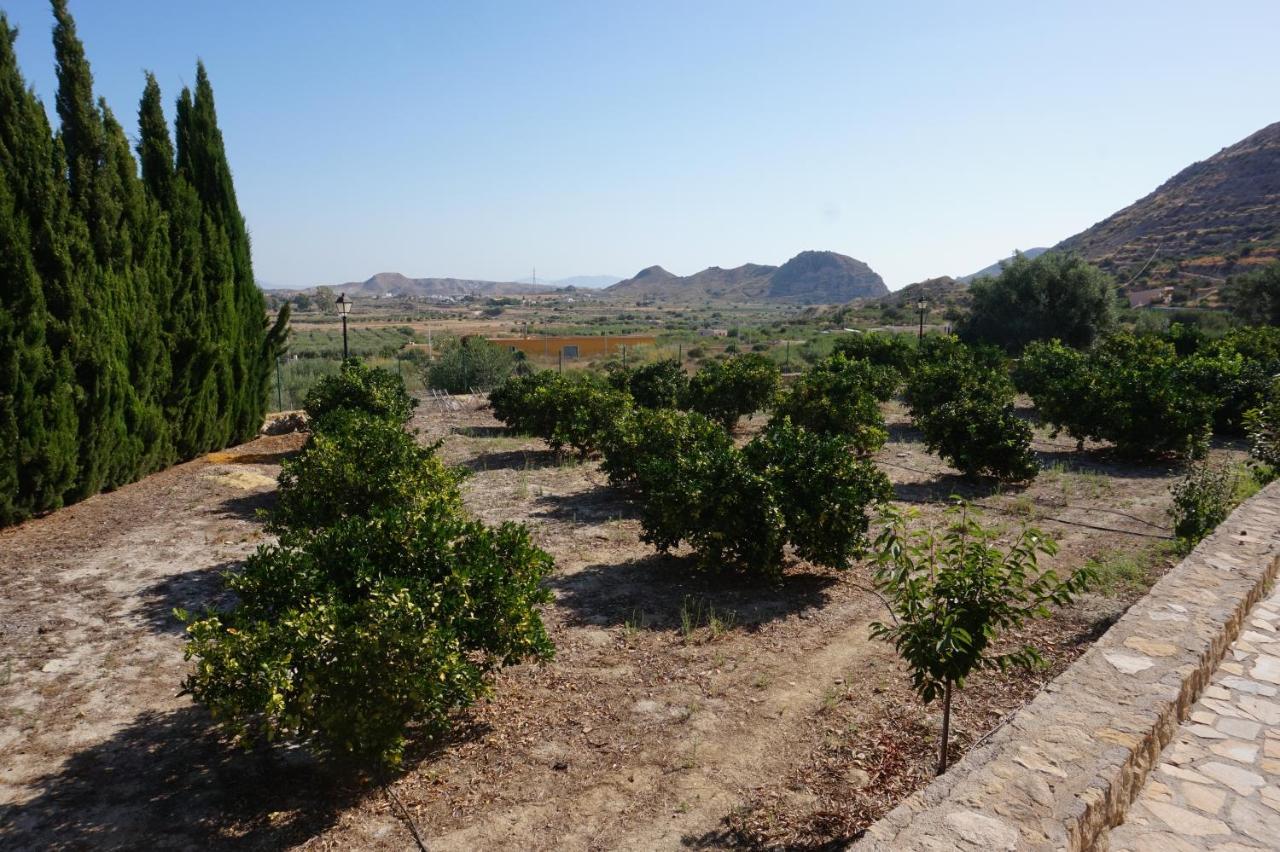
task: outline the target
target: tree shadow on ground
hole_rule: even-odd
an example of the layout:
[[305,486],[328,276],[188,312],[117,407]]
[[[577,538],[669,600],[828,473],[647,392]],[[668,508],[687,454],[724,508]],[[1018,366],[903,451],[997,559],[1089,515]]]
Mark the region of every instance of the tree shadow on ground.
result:
[[944,473],[922,482],[893,483],[894,501],[922,504],[939,504],[953,502],[953,498],[973,501],[1001,494],[1021,493],[1030,483],[1002,483],[992,478],[969,478],[957,473]]
[[138,610],[145,625],[154,633],[182,635],[186,628],[172,613],[176,607],[198,615],[208,609],[223,611],[230,608],[235,596],[226,590],[223,576],[225,572],[239,568],[242,562],[233,560],[199,569],[168,576],[141,591]]
[[811,842],[800,842],[781,845],[771,844],[766,847],[760,846],[758,842],[740,832],[728,827],[720,827],[706,832],[700,835],[685,835],[681,840],[681,844],[684,848],[698,850],[752,849],[766,848],[775,852],[841,852],[865,834],[865,830],[861,830],[849,836]]
[[639,518],[639,511],[635,504],[627,498],[624,492],[609,485],[597,485],[587,490],[563,495],[542,495],[535,500],[536,509],[531,513],[533,517],[587,524],[614,520]]
[[909,421],[895,421],[887,424],[886,429],[888,436],[888,443],[923,443],[923,434]]
[[449,428],[450,433],[467,437],[482,438],[509,437],[514,435],[504,426],[454,426]]
[[1049,450],[1035,450],[1034,454],[1043,472],[1051,469],[1076,474],[1094,474],[1121,479],[1163,479],[1175,476],[1182,471],[1182,462],[1170,458],[1139,461],[1119,457],[1110,446],[1098,447],[1087,447],[1083,450],[1071,449]]
[[[189,849],[277,849],[298,845],[334,825],[342,812],[369,795],[383,795],[367,775],[348,766],[322,761],[300,748],[275,747],[244,751],[222,737],[203,708],[191,706],[173,712],[146,712],[107,741],[76,753],[57,771],[36,781],[37,796],[19,805],[0,805],[0,847],[18,849],[98,849],[102,848]],[[415,766],[454,744],[485,733],[481,727],[464,719],[451,736],[412,745],[405,766]],[[406,827],[402,845],[413,845]]]
[[274,506],[277,500],[278,492],[275,488],[267,491],[252,491],[239,496],[226,499],[219,504],[219,512],[222,517],[244,520],[258,520],[260,511],[268,510]]
[[697,571],[692,557],[656,554],[620,563],[588,565],[575,573],[553,577],[548,583],[557,595],[557,604],[572,613],[571,622],[600,626],[620,626],[661,631],[681,628],[683,609],[686,615],[708,617],[712,610],[721,617],[749,630],[796,613],[825,606],[838,579],[830,574],[787,573],[778,581],[725,573],[715,574]]
[[556,467],[563,463],[563,457],[550,450],[514,450],[510,451],[483,453],[462,463],[464,466],[475,472],[487,471],[541,469]]

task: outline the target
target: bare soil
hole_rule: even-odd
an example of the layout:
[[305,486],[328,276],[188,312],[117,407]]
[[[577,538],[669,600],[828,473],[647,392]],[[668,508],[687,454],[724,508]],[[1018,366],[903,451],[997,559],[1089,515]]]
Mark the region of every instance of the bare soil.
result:
[[[497,679],[493,699],[461,715],[448,740],[417,743],[402,772],[387,780],[317,763],[299,748],[238,751],[221,738],[207,714],[179,692],[185,672],[181,627],[171,610],[225,605],[220,578],[265,539],[255,512],[271,501],[279,458],[301,444],[301,435],[272,436],[180,466],[0,534],[0,848],[413,848],[410,819],[433,850],[518,849],[836,848],[932,777],[939,713],[915,699],[891,648],[868,639],[868,624],[884,614],[861,565],[841,574],[795,562],[777,585],[698,575],[683,555],[660,556],[641,542],[634,510],[605,480],[596,463],[557,458],[538,440],[509,437],[475,399],[454,412],[423,404],[413,424],[425,442],[442,437],[445,460],[473,470],[464,487],[470,509],[486,521],[524,520],[558,564],[544,618],[557,647],[554,662],[506,669]],[[1067,571],[1088,559],[1133,554],[1145,575],[1092,595],[1009,641],[1036,640],[1052,665],[1045,673],[976,676],[958,696],[953,728],[955,758],[999,724],[1076,656],[1171,564],[1166,513],[1173,468],[1121,466],[1101,451],[1038,435],[1037,446],[1048,469],[1028,488],[1003,490],[967,483],[926,452],[898,407],[890,405],[891,440],[878,458],[894,480],[898,498],[935,519],[949,495],[965,495],[1011,529],[1031,521],[1059,538],[1055,566]],[[1240,458],[1236,448],[1217,448],[1221,458]]]

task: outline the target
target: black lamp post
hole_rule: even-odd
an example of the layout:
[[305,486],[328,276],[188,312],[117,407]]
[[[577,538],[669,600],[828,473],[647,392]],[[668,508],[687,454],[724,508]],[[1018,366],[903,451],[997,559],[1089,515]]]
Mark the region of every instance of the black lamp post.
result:
[[342,319],[343,335],[343,343],[344,361],[348,360],[349,356],[347,326],[347,317],[351,309],[352,301],[347,299],[344,292],[336,300],[336,307]]
[[923,335],[923,321],[928,302],[922,297],[917,301],[917,307],[919,314],[919,328],[918,339],[922,341]]

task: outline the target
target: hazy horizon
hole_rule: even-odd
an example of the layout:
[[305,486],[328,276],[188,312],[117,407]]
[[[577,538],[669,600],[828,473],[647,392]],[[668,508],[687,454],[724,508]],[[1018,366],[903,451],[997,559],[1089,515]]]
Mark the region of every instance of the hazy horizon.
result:
[[[866,261],[894,289],[925,278],[972,273],[1019,248],[1053,245],[1146,194],[1174,173],[1280,118],[1261,93],[1280,85],[1280,66],[1266,61],[1280,17],[1276,3],[1239,2],[1210,14],[1199,3],[1090,3],[1057,8],[995,2],[978,8],[923,4],[864,9],[841,3],[616,6],[580,3],[426,8],[406,0],[353,7],[330,2],[173,7],[158,0],[70,2],[101,94],[132,135],[145,67],[157,72],[169,110],[200,56],[208,66],[240,201],[253,236],[256,276],[273,287],[293,288],[364,280],[376,272],[505,281],[606,274],[625,278],[654,263],[683,276],[710,266],[781,263],[804,249],[828,249]],[[20,33],[17,48],[24,73],[52,115],[55,84],[48,5],[42,0],[0,1]]]

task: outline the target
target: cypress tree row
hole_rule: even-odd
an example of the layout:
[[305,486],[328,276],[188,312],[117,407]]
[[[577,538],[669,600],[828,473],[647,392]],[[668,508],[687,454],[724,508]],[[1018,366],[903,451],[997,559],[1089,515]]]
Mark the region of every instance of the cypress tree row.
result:
[[195,94],[184,89],[177,103],[176,147],[168,132],[158,82],[148,73],[139,110],[137,159],[110,108],[94,98],[92,75],[65,0],[52,0],[60,128],[54,133],[44,108],[22,78],[13,47],[17,33],[0,13],[0,526],[125,483],[178,461],[254,436],[265,413],[272,364],[286,344],[288,313],[284,310],[269,327],[263,299],[254,282],[248,231],[238,207],[206,69],[198,64]]

